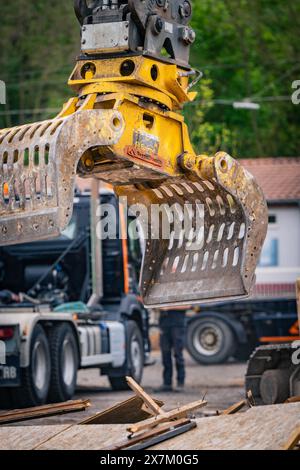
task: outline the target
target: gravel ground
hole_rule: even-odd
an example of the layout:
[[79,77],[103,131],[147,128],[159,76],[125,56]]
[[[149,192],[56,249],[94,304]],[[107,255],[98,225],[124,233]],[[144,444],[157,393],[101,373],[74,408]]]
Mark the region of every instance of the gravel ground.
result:
[[[193,361],[187,353],[186,355],[187,377],[186,390],[182,393],[166,393],[160,394],[154,393],[154,390],[161,385],[161,379],[162,371],[160,357],[159,353],[155,352],[153,356],[156,360],[156,364],[152,366],[145,368],[143,381],[142,384],[145,390],[165,403],[165,409],[169,410],[182,405],[201,399],[205,396],[208,403],[207,407],[198,415],[200,416],[204,414],[214,414],[216,410],[221,410],[226,408],[244,398],[244,376],[246,369],[246,364],[242,363],[229,363],[224,365],[208,366],[201,366]],[[115,392],[111,391],[107,378],[99,376],[98,370],[86,370],[79,372],[77,392],[75,398],[79,398],[90,399],[92,406],[85,412],[77,413],[25,422],[22,424],[31,425],[77,423],[89,416],[90,416],[130,397],[133,392]]]

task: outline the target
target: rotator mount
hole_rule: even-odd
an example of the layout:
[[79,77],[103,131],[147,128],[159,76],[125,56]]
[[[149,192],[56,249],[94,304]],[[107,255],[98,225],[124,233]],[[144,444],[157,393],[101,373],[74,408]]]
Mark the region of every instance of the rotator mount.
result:
[[195,32],[189,25],[192,14],[192,6],[190,0],[97,0],[93,1],[83,0],[74,0],[75,13],[81,25],[81,51],[83,56],[99,58],[108,56],[133,55],[145,55],[186,68],[190,68],[189,64],[190,46],[194,43],[196,36]]

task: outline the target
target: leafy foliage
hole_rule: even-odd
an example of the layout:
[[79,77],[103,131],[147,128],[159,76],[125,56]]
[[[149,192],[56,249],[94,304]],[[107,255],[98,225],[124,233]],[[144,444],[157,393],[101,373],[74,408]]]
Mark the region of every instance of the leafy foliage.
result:
[[[293,0],[194,0],[193,26],[197,33],[196,43],[192,49],[192,65],[204,72],[204,77],[198,85],[199,96],[195,102],[186,106],[185,113],[197,151],[213,153],[221,148],[236,156],[248,157],[269,156],[298,156],[300,107],[293,105],[290,99],[292,82],[300,78],[300,43],[298,39],[300,24],[300,3]],[[16,0],[1,3],[0,66],[0,79],[6,81],[8,93],[7,106],[0,108],[0,126],[5,127],[50,117],[72,93],[65,84],[72,69],[79,50],[79,26],[73,12],[73,0]],[[234,109],[233,103],[248,98],[260,104],[260,109],[256,111]]]
[[[204,71],[205,77],[211,80],[213,94],[216,104],[210,106],[205,115],[206,122],[210,123],[212,141],[226,149],[235,156],[251,157],[272,156],[294,156],[299,154],[299,141],[298,132],[300,121],[300,107],[292,104],[291,99],[293,81],[300,78],[300,43],[298,39],[300,26],[300,3],[293,0],[194,0],[194,8],[193,25],[197,33],[197,40],[192,53],[192,64]],[[249,98],[261,105],[260,111],[236,110],[231,103]],[[220,104],[220,100],[229,100],[230,104]],[[194,130],[194,136],[200,137],[201,133]],[[195,121],[193,114],[188,111],[186,115],[192,115],[191,120]]]

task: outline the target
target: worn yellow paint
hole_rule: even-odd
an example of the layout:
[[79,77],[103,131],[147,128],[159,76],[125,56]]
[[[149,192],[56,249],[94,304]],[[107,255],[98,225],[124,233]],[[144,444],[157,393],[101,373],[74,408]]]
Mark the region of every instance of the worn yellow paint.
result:
[[[184,122],[183,116],[178,112],[185,102],[192,101],[197,94],[189,92],[189,79],[187,71],[177,66],[141,56],[125,58],[119,58],[78,62],[69,80],[69,85],[77,92],[80,100],[92,95],[97,97],[93,107],[100,109],[115,109],[122,113],[125,123],[125,131],[119,142],[110,148],[115,157],[121,157],[138,165],[165,175],[178,176],[187,171],[195,171],[197,164],[196,156],[190,141],[187,127]],[[159,151],[151,158],[146,157],[150,149],[144,148],[143,144],[135,142],[137,134],[158,140]],[[183,155],[189,156],[196,163],[192,169],[178,164],[178,158]],[[122,75],[122,66],[128,62],[132,68],[132,73],[128,76]],[[101,149],[103,155],[106,149]],[[70,109],[75,105],[71,103]]]
[[[126,124],[124,134],[116,145],[112,146],[113,154],[120,156],[149,168],[154,168],[164,174],[171,175],[179,174],[177,163],[177,157],[184,152],[188,151],[192,148],[185,132],[185,125],[181,116],[171,112],[164,113],[156,109],[143,109],[130,97],[123,96],[117,103],[115,107],[122,114]],[[144,159],[140,156],[135,158],[128,153],[128,149],[134,142],[134,135],[138,132],[145,133],[157,138],[160,144],[156,162]],[[139,148],[142,154],[147,149]]]
[[[184,173],[198,172],[198,160],[190,142],[188,130],[180,111],[185,103],[193,100],[197,94],[189,92],[189,71],[174,64],[168,64],[158,60],[141,56],[95,60],[78,60],[69,80],[69,85],[78,95],[66,102],[56,118],[65,118],[79,111],[95,109],[113,109],[121,113],[125,122],[125,131],[117,144],[107,147],[99,147],[99,155],[105,156],[108,152],[116,159],[120,158],[137,165],[146,170],[153,171],[162,176],[180,176]],[[94,154],[90,152],[82,157],[82,163],[86,170],[94,174]],[[122,70],[124,63],[130,64],[132,73],[125,76]],[[151,140],[158,143],[157,150],[151,155],[152,149],[146,146]],[[193,162],[193,165],[186,165],[186,162]]]
[[[188,91],[189,79],[187,76],[181,76],[187,72],[175,65],[165,63],[152,59],[139,56],[138,57],[120,58],[92,61],[79,61],[76,66],[69,80],[69,85],[77,92],[82,93],[86,86],[93,84],[98,86],[101,85],[100,90],[109,89],[108,83],[111,85],[116,84],[112,91],[115,91],[117,85],[122,85],[126,85],[130,93],[136,94],[136,87],[147,88],[151,90],[155,90],[170,97],[173,101],[172,106],[173,109],[179,109],[184,103],[195,99],[196,94]],[[131,75],[127,76],[122,76],[121,72],[122,64],[129,61],[133,62],[135,68]],[[151,71],[156,70],[157,79],[153,79]],[[92,67],[94,73],[85,71],[87,67]],[[155,100],[155,93],[151,96]]]

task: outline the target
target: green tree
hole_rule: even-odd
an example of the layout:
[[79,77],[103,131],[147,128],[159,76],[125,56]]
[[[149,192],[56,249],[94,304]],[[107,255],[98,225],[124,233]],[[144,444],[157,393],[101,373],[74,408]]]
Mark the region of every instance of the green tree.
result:
[[[194,66],[200,68],[211,81],[216,104],[211,107],[205,119],[213,123],[218,134],[220,126],[224,126],[230,138],[229,151],[235,156],[249,157],[270,156],[298,156],[299,139],[298,134],[300,115],[300,108],[291,103],[292,82],[300,77],[300,44],[298,40],[300,21],[300,3],[293,0],[222,0],[195,0],[194,5],[193,25],[197,33],[197,40],[192,53],[192,62]],[[233,102],[249,98],[258,101],[261,107],[259,111],[235,110],[232,105],[219,104],[224,100]]]
[[[79,48],[79,26],[73,14],[73,1],[53,0],[49,2],[45,0],[16,0],[12,2],[2,2],[1,8],[0,61],[0,78],[6,82],[7,88],[7,96],[6,115],[0,117],[0,125],[5,127],[42,118],[48,118],[52,113],[39,113],[39,109],[61,107],[63,101],[68,97],[70,93],[66,84],[67,78],[71,71]],[[25,110],[33,110],[32,114]]]
[[[300,78],[300,43],[298,39],[300,24],[300,3],[293,0],[194,0],[193,26],[197,33],[197,40],[192,49],[191,64],[204,72],[204,77],[196,89],[199,94],[196,102],[187,105],[185,112],[191,131],[192,139],[198,152],[213,153],[221,148],[235,156],[248,157],[271,156],[298,156],[299,139],[300,107],[293,105],[290,99],[292,82]],[[8,93],[7,106],[0,109],[0,128],[51,117],[55,112],[72,93],[66,83],[79,51],[79,27],[73,11],[73,0],[16,0],[12,2],[2,2],[0,29],[0,79],[6,81]],[[232,103],[247,98],[258,101],[261,107],[258,111],[238,110],[233,108]]]

